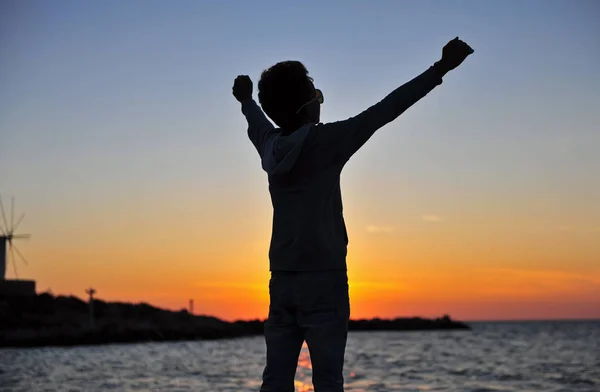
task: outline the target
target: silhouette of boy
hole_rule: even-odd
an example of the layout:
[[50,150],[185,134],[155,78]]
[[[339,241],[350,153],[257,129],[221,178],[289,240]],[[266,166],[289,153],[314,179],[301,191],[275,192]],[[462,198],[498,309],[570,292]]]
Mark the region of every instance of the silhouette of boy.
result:
[[[304,340],[308,346],[312,363],[314,388],[316,392],[343,392],[343,367],[350,311],[346,259],[348,238],[344,221],[340,185],[341,171],[352,155],[380,128],[392,121],[441,83],[444,75],[462,63],[474,50],[457,37],[444,46],[441,59],[420,75],[395,90],[377,104],[347,120],[324,124],[320,123],[320,106],[324,101],[322,92],[316,88],[304,65],[297,61],[281,61],[263,72],[258,85],[258,96],[262,111],[252,97],[252,82],[248,76],[240,75],[235,80],[232,93],[240,103],[248,124],[248,135],[260,156],[263,168],[267,173],[274,214],[269,254],[271,277],[269,284],[270,300],[269,313],[264,330],[267,349],[261,392],[293,392],[298,357]],[[262,110],[276,123],[279,128],[273,126]]]

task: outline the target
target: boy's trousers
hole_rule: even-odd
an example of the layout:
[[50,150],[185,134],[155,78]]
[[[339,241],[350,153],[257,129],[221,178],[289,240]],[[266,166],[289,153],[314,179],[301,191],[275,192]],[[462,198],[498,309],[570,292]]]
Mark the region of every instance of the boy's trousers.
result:
[[270,299],[269,315],[265,325],[265,335],[267,350],[267,363],[264,371],[261,392],[294,392],[294,379],[299,355],[303,342],[307,342],[311,360],[313,385],[316,392],[343,392],[343,374],[344,358],[350,312],[347,271],[335,271],[286,272],[280,271],[272,271],[269,285]]

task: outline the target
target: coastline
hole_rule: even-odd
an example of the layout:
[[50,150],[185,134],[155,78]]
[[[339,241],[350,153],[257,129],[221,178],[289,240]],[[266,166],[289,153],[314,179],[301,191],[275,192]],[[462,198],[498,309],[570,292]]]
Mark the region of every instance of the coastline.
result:
[[[45,292],[32,297],[0,297],[0,348],[13,348],[92,345],[151,342],[225,339],[263,335],[263,320],[255,320],[227,322],[214,317],[191,314],[185,310],[175,311],[161,309],[145,303],[137,304],[94,300],[94,327],[90,325],[89,304],[74,296],[53,296]],[[437,330],[470,330],[468,325],[445,316],[437,319],[412,318],[353,320],[349,322],[349,331],[414,331]]]

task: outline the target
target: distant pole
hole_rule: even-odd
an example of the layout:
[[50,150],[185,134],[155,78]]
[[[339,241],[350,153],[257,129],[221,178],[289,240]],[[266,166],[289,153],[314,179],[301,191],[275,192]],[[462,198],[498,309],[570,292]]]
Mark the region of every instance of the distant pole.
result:
[[194,301],[195,300],[191,299],[189,301],[189,313],[192,314],[194,313]]
[[86,289],[86,292],[89,296],[89,314],[90,328],[94,330],[94,316],[93,305],[94,299],[93,297],[96,292],[96,290],[95,289],[90,287],[89,289]]

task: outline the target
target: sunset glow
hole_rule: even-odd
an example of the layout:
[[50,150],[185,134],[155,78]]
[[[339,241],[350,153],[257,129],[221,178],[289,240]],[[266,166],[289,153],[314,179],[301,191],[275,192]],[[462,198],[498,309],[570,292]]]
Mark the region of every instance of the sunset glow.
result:
[[[396,121],[378,132],[348,164],[342,178],[345,217],[350,239],[348,254],[352,318],[420,316],[476,320],[600,318],[600,125],[599,28],[586,6],[489,2],[437,3],[435,14],[427,5],[355,5],[350,18],[342,8],[319,5],[317,21],[310,8],[242,4],[231,14],[227,6],[195,2],[167,9],[165,4],[137,8],[129,2],[75,3],[54,8],[46,3],[13,2],[0,18],[0,129],[0,193],[6,203],[14,195],[17,213],[27,212],[19,231],[32,234],[31,240],[15,242],[30,264],[17,266],[20,278],[36,279],[38,290],[85,298],[85,289],[92,286],[102,300],[144,302],[171,309],[187,308],[189,299],[194,299],[195,312],[229,320],[266,318],[268,307],[268,252],[272,214],[266,176],[246,133],[246,123],[230,90],[235,75],[249,72],[256,85],[261,71],[277,61],[296,57],[305,63],[327,98],[322,109],[324,122],[344,119],[364,109],[436,61],[444,43],[458,35],[474,47],[476,54],[432,93]],[[455,26],[444,18],[445,11],[465,16]],[[255,14],[272,24],[258,24]],[[283,20],[297,27],[288,31]],[[8,278],[16,277],[9,263]],[[306,28],[307,19],[319,27]]]

